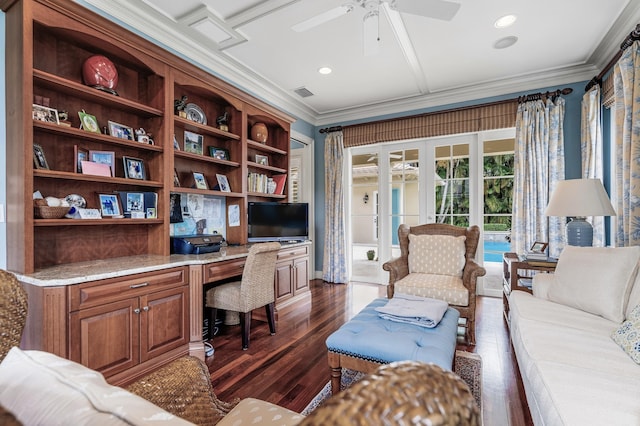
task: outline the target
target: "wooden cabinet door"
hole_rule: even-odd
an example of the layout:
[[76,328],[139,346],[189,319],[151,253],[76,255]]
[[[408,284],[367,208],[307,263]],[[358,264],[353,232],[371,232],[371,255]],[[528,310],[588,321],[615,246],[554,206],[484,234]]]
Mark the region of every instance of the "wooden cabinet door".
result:
[[140,298],[141,313],[140,318],[140,341],[141,348],[140,361],[143,362],[172,349],[188,344],[189,340],[189,299],[188,286],[179,287],[145,295]]
[[292,270],[290,260],[285,262],[277,263],[275,271],[275,288],[276,292],[275,297],[276,301],[280,301],[292,297],[294,292],[293,283]]
[[307,291],[308,287],[308,275],[309,261],[308,257],[303,257],[293,261],[293,271],[295,286],[294,293],[298,293],[302,291]]
[[69,353],[71,360],[78,362],[90,368],[100,372],[107,377],[133,367],[139,363],[139,325],[140,313],[139,298],[136,297],[70,313],[69,319],[70,341]]

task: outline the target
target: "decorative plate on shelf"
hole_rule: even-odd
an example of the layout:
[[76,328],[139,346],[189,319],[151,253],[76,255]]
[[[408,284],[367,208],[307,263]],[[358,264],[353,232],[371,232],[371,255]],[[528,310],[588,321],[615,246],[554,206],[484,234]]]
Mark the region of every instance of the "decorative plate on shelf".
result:
[[65,202],[66,200],[69,205],[69,206],[73,206],[77,208],[86,208],[87,204],[85,198],[77,194],[70,194],[65,197]]
[[197,105],[193,103],[188,103],[185,107],[184,111],[185,111],[187,118],[192,121],[205,125],[207,124],[207,119],[205,114],[203,110]]

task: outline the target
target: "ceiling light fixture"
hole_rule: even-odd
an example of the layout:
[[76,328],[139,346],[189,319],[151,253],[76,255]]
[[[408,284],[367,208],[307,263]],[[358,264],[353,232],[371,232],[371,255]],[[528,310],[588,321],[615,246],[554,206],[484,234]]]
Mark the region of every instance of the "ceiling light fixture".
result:
[[507,48],[515,44],[518,40],[519,39],[515,36],[507,36],[496,41],[493,46],[496,49],[502,49]]
[[517,15],[510,14],[501,17],[496,20],[494,24],[494,27],[499,28],[505,28],[510,26],[514,24],[517,19]]
[[326,75],[331,73],[332,71],[333,70],[329,67],[327,67],[325,66],[318,69],[318,72],[321,74]]

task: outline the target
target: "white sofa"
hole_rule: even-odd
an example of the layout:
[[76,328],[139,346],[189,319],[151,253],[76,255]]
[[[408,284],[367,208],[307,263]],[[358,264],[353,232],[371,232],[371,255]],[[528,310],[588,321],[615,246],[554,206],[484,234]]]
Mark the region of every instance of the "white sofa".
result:
[[[640,314],[640,276],[637,272],[640,258],[640,247],[618,248],[568,247],[561,253],[555,274],[537,274],[533,281],[533,295],[520,291],[513,291],[509,300],[510,312],[509,317],[511,338],[532,418],[535,425],[640,425]],[[622,346],[611,338],[615,333]]]

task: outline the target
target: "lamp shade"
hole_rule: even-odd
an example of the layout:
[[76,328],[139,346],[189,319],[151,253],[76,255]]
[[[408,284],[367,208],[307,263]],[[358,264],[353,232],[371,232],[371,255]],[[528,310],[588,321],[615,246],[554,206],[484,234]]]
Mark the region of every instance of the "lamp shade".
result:
[[545,212],[546,216],[577,217],[600,216],[615,216],[616,213],[602,184],[599,179],[574,179],[570,180],[559,181],[552,195]]

